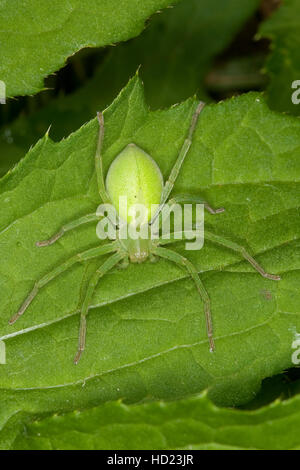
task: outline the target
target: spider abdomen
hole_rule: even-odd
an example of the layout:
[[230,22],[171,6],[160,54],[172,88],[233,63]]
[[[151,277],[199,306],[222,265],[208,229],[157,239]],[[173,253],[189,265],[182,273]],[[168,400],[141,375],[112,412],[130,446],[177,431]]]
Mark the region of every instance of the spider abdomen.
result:
[[[130,208],[137,204],[142,205],[146,211],[142,223],[148,222],[154,214],[151,214],[151,206],[155,204],[160,205],[163,185],[163,178],[160,169],[152,157],[139,147],[132,143],[127,145],[112,163],[108,171],[106,179],[106,188],[113,204],[118,211],[121,218],[128,222],[132,222],[134,217],[130,211]],[[126,198],[127,207],[123,204],[119,206],[120,197]]]

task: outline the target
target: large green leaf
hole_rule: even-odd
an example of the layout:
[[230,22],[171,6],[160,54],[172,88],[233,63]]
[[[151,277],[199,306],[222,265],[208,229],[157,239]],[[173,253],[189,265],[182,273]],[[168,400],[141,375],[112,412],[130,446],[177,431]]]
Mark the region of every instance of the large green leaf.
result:
[[[36,93],[43,88],[43,79],[63,66],[67,58],[84,47],[101,47],[136,36],[143,30],[145,20],[159,9],[169,5],[171,0],[148,0],[144,2],[137,0],[74,0],[54,0],[50,2],[46,0],[0,0],[0,14],[2,21],[2,26],[0,34],[1,50],[0,79],[6,83],[7,96],[26,95]],[[173,4],[180,0],[173,0]]]
[[259,36],[268,37],[272,42],[271,46],[272,50],[266,65],[267,71],[270,76],[270,84],[268,90],[268,101],[271,108],[282,111],[287,111],[294,114],[300,114],[300,104],[294,104],[292,101],[292,95],[296,90],[292,86],[293,81],[300,79],[300,38],[299,34],[300,2],[297,0],[284,0],[279,8],[260,28]]
[[23,428],[13,444],[14,449],[102,449],[106,450],[125,449],[186,449],[217,450],[274,449],[279,450],[300,449],[299,427],[300,423],[300,397],[298,396],[285,402],[277,401],[257,411],[243,411],[218,408],[209,401],[206,394],[173,402],[161,402],[129,406],[119,402],[102,405],[83,412],[77,411],[61,416],[53,416],[41,421],[36,421]]
[[[212,399],[221,404],[240,404],[249,401],[260,387],[261,380],[292,366],[292,343],[300,329],[299,304],[299,279],[300,255],[299,236],[300,122],[296,118],[284,116],[270,111],[259,94],[252,93],[204,108],[199,121],[193,144],[175,187],[175,192],[192,192],[203,196],[216,206],[225,206],[226,213],[206,217],[206,227],[245,245],[268,271],[282,274],[282,280],[277,282],[264,279],[236,254],[207,242],[202,250],[189,252],[188,256],[196,265],[211,298],[216,349],[213,354],[209,352],[202,304],[192,282],[181,269],[165,261],[132,265],[126,270],[115,269],[101,281],[89,308],[86,352],[76,367],[72,361],[76,350],[79,322],[78,310],[89,276],[102,261],[76,266],[43,289],[21,319],[12,327],[7,323],[38,278],[73,254],[98,243],[94,226],[87,226],[68,234],[51,247],[37,248],[34,243],[53,234],[63,223],[95,210],[99,203],[95,182],[94,157],[97,134],[96,118],[61,143],[53,143],[47,134],[0,183],[0,339],[6,343],[7,363],[0,366],[0,426],[15,419],[16,413],[66,411],[120,398],[133,402],[148,397],[167,399],[176,398],[208,388]],[[164,111],[150,112],[145,104],[141,83],[136,76],[105,112],[106,130],[104,146],[104,170],[127,143],[134,142],[154,157],[166,178],[182,144],[196,103],[194,98]],[[180,243],[175,249],[185,253]]]

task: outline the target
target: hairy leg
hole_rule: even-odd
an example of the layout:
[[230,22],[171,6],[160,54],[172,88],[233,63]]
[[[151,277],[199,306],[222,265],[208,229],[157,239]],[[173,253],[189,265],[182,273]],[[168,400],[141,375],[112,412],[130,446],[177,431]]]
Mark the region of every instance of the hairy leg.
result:
[[153,249],[153,254],[166,259],[173,262],[182,267],[187,271],[193,280],[196,286],[198,292],[200,296],[204,303],[204,309],[206,321],[207,334],[209,341],[210,349],[211,353],[215,348],[213,337],[212,321],[210,307],[210,300],[207,292],[202,282],[201,281],[197,271],[193,264],[187,259],[176,252],[165,248],[157,247]]
[[[281,279],[279,275],[270,274],[266,272],[246,250],[245,248],[220,236],[214,234],[205,230],[204,234],[204,238],[221,245],[234,251],[239,253],[264,277],[268,279],[275,280],[279,280]],[[182,235],[182,239],[187,239],[185,232],[176,232],[177,238],[175,238],[175,233],[170,234],[170,239],[165,239],[161,238],[156,241],[156,244],[162,245],[171,244],[180,241],[179,235]],[[194,234],[195,238],[197,234],[196,229],[190,231],[190,235]]]
[[72,257],[51,271],[41,278],[35,283],[34,287],[21,306],[17,313],[10,319],[9,323],[11,324],[15,323],[20,316],[23,315],[26,310],[38,293],[41,288],[47,284],[52,280],[78,262],[85,261],[102,255],[116,251],[117,247],[116,242],[108,244],[87,250]]
[[[101,198],[104,203],[112,203],[106,191],[103,173],[102,154],[102,147],[104,135],[104,120],[103,113],[98,112],[97,117],[99,125],[99,130],[96,153],[95,156],[95,166],[97,178],[97,182],[99,193]],[[99,217],[95,214],[88,214],[65,225],[55,234],[51,238],[43,241],[39,241],[35,244],[39,247],[50,246],[63,236],[66,232],[78,227],[80,225],[94,221],[98,221]],[[110,221],[114,227],[116,225],[111,221]]]
[[207,231],[205,231],[204,234],[205,238],[241,254],[262,276],[268,279],[275,280],[279,280],[281,279],[279,275],[270,274],[264,271],[264,270],[256,261],[246,250],[245,248],[231,241]]
[[41,247],[43,247],[48,246],[53,244],[65,234],[65,233],[78,227],[81,225],[99,220],[99,217],[94,214],[88,214],[65,225],[55,234],[49,239],[48,240],[40,241],[36,242],[36,246]]
[[94,274],[91,280],[87,289],[86,295],[83,302],[81,310],[80,322],[79,339],[78,351],[74,359],[74,363],[76,364],[79,362],[81,355],[85,348],[86,328],[86,318],[88,311],[89,305],[93,295],[95,289],[101,277],[102,277],[107,273],[126,256],[122,253],[118,252],[109,257],[97,270]]
[[95,157],[95,167],[96,171],[98,188],[99,192],[101,198],[104,203],[111,203],[111,201],[106,190],[104,179],[103,171],[102,152],[102,148],[104,136],[104,120],[103,113],[97,111],[97,117],[99,125],[99,132],[96,152]]
[[163,188],[160,206],[157,212],[151,221],[150,224],[154,222],[158,216],[159,213],[165,204],[173,188],[178,175],[185,158],[190,148],[192,143],[192,139],[198,120],[200,114],[206,103],[200,101],[193,115],[189,130],[188,135],[183,144],[180,151],[176,161],[171,171],[168,179],[165,184]]
[[[226,210],[223,208],[219,208],[215,209],[210,206],[206,201],[199,197],[194,195],[184,194],[180,194],[173,197],[166,203],[164,207],[169,207],[169,211],[171,211],[173,206],[177,204],[186,203],[203,204],[206,210],[211,214],[215,215],[223,212]],[[162,210],[161,216],[157,225],[157,230],[156,235],[159,231],[164,225],[165,220],[169,217],[169,212],[165,214]],[[150,224],[154,224],[156,217],[154,217]]]

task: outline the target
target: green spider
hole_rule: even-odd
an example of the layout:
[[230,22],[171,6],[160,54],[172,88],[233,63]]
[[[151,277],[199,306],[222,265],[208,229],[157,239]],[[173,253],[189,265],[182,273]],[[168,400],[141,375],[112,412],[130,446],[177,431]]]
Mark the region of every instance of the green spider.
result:
[[[171,207],[175,204],[187,202],[200,203],[212,214],[223,212],[223,208],[215,210],[209,206],[207,202],[193,195],[179,195],[168,200],[185,158],[192,144],[192,140],[199,116],[205,104],[200,102],[194,112],[187,136],[182,146],[168,179],[164,184],[161,172],[154,160],[141,149],[134,144],[130,144],[118,155],[109,168],[105,185],[102,166],[102,147],[104,136],[104,119],[102,113],[97,113],[99,125],[99,134],[95,159],[95,164],[99,194],[103,204],[112,204],[115,208],[117,199],[121,194],[138,203],[142,203],[147,206],[157,203],[158,208],[156,214],[147,220],[149,230],[154,221],[160,214],[165,205]],[[215,350],[209,296],[201,281],[196,268],[189,260],[176,252],[162,246],[179,241],[174,232],[156,239],[130,239],[124,240],[119,237],[119,226],[116,231],[116,239],[111,242],[82,252],[72,257],[37,281],[18,311],[8,323],[12,324],[24,313],[35,297],[40,289],[52,280],[78,262],[84,261],[107,254],[112,254],[95,272],[89,283],[81,308],[78,350],[73,362],[77,364],[85,348],[86,332],[86,319],[91,299],[99,280],[114,267],[119,264],[140,263],[152,258],[163,258],[173,262],[185,269],[191,277],[204,304],[204,309],[210,352]],[[266,273],[263,269],[242,246],[221,237],[205,230],[205,238],[211,241],[231,249],[241,254],[263,277],[274,280],[279,280],[280,276]],[[48,246],[54,243],[67,232],[83,224],[99,220],[100,216],[95,214],[89,214],[63,226],[57,233],[47,240],[35,243],[40,247]],[[186,238],[185,233],[181,231],[182,239]],[[197,228],[194,232],[196,238],[197,234]]]

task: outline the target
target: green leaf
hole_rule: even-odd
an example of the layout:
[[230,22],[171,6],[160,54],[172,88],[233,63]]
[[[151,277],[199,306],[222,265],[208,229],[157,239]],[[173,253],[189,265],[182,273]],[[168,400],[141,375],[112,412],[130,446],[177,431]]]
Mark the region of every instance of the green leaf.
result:
[[258,37],[262,36],[271,39],[272,43],[271,47],[272,51],[266,65],[266,69],[270,77],[270,84],[268,88],[268,102],[271,108],[281,111],[284,111],[299,115],[300,113],[300,105],[293,104],[292,99],[292,95],[296,90],[292,88],[292,83],[296,80],[300,80],[300,41],[299,32],[300,4],[298,0],[285,0],[279,8],[267,21],[262,24]]
[[[50,3],[46,0],[0,0],[0,14],[3,26],[0,33],[1,50],[0,79],[5,82],[7,96],[26,95],[36,93],[43,88],[43,79],[60,68],[65,64],[66,59],[84,47],[101,47],[125,40],[138,35],[143,30],[146,19],[160,8],[164,8],[170,4],[170,0],[149,0],[145,3],[138,0],[87,0],[83,2],[79,0],[54,0]],[[173,0],[173,4],[180,0]]]
[[[0,428],[18,413],[65,412],[120,398],[133,402],[149,397],[164,399],[177,398],[209,388],[210,396],[218,403],[231,405],[245,403],[252,399],[262,380],[292,366],[292,343],[300,329],[299,304],[299,281],[300,123],[298,119],[271,112],[259,94],[251,93],[218,104],[205,107],[200,117],[194,140],[175,187],[175,192],[190,192],[201,195],[216,207],[225,206],[226,212],[216,216],[206,215],[206,228],[246,246],[269,272],[282,274],[280,283],[264,279],[236,254],[207,242],[202,250],[189,252],[188,257],[196,265],[211,298],[216,350],[213,354],[209,352],[202,304],[192,282],[181,269],[166,261],[129,266],[126,270],[116,268],[101,280],[89,309],[86,352],[76,367],[72,362],[77,346],[79,319],[78,312],[84,290],[93,271],[103,260],[76,266],[42,289],[24,315],[11,327],[7,321],[17,310],[37,279],[75,253],[98,244],[94,225],[86,226],[67,234],[51,247],[38,248],[35,243],[52,235],[65,223],[95,210],[100,203],[96,188],[94,158],[98,129],[96,118],[59,143],[54,143],[47,134],[0,183],[0,340],[5,341],[7,363],[0,366]],[[192,99],[166,110],[150,112],[145,104],[141,82],[135,77],[105,112],[104,170],[128,143],[135,142],[155,159],[166,178],[184,140],[196,102]],[[187,254],[180,242],[174,249]]]
[[299,427],[300,423],[300,396],[284,402],[277,401],[257,411],[243,411],[218,408],[209,401],[206,394],[187,399],[171,402],[160,402],[128,406],[120,402],[110,403],[81,412],[77,411],[61,416],[56,415],[41,421],[35,421],[24,428],[14,443],[13,449],[84,449],[117,450],[148,449],[155,450],[164,449],[241,450],[250,449],[277,450],[300,449]]

